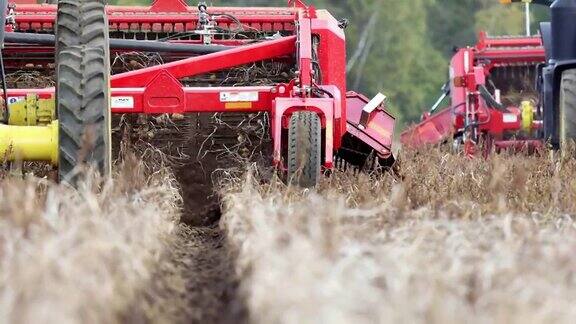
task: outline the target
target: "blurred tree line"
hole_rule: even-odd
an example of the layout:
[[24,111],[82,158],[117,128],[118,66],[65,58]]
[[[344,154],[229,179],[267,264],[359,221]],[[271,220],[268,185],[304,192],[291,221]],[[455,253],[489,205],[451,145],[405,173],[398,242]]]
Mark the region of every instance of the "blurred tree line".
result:
[[[414,121],[418,119],[424,109],[432,103],[439,94],[441,85],[446,82],[448,61],[455,46],[471,45],[475,43],[477,33],[481,30],[485,30],[491,35],[511,35],[524,33],[524,7],[520,5],[501,5],[497,0],[307,0],[318,8],[326,8],[337,18],[347,18],[350,22],[347,33],[349,71],[348,78],[350,90],[356,90],[370,96],[383,91],[390,99],[390,107],[402,123]],[[207,4],[216,5],[251,6],[286,6],[287,0],[209,0]],[[533,6],[532,10],[533,22],[533,31],[537,31],[537,22],[547,19],[547,9]],[[144,0],[111,0],[115,4],[143,4],[151,2]],[[191,5],[196,4],[197,0],[188,0]]]

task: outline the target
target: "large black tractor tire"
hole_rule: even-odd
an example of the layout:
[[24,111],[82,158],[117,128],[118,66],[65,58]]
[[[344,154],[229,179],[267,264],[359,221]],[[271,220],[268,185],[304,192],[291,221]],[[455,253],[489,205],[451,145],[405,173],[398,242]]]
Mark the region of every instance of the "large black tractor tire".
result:
[[563,71],[560,88],[560,99],[559,112],[560,128],[559,132],[560,146],[561,149],[566,148],[571,142],[576,140],[576,69],[572,69]]
[[316,186],[320,180],[322,155],[321,141],[322,130],[319,116],[315,113],[311,112],[296,112],[291,117],[289,126],[288,143],[288,155],[287,159],[288,165],[288,178],[290,184],[299,186],[305,188],[311,188]]
[[[56,58],[60,51],[72,46],[86,45],[89,46],[103,46],[104,42],[108,43],[108,36],[109,38],[107,17],[105,11],[105,0],[60,0],[58,3],[58,11],[56,25]],[[105,50],[109,51],[108,46]]]
[[57,41],[57,76],[56,97],[59,126],[59,180],[75,186],[86,168],[93,168],[106,178],[111,172],[111,142],[109,76],[110,58],[108,40],[108,24],[103,2],[84,0],[64,0],[59,2],[56,37]]

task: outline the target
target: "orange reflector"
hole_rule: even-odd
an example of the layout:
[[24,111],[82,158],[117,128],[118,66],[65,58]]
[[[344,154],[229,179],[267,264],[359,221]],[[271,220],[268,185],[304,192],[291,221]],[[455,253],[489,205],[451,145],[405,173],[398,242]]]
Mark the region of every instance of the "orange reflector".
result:
[[225,109],[251,109],[252,107],[252,102],[230,102],[225,104]]
[[453,82],[455,87],[466,87],[466,81],[465,77],[461,76],[453,78]]

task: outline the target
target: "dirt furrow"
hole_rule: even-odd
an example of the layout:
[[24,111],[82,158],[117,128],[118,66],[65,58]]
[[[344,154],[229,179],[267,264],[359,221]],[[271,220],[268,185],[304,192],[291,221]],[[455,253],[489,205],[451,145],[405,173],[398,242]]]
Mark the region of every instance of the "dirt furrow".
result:
[[188,323],[243,323],[246,316],[245,307],[237,295],[238,281],[235,274],[234,263],[234,256],[228,248],[223,233],[217,226],[205,227],[192,227],[182,226],[178,257],[184,271],[182,276],[185,281],[186,293],[185,297],[187,306],[186,319]]

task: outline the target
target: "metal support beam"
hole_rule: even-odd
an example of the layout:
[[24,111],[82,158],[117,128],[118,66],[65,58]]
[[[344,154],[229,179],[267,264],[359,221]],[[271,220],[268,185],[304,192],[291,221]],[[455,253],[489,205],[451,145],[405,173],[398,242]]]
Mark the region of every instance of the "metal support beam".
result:
[[177,79],[183,78],[239,66],[246,64],[289,55],[293,55],[295,48],[296,36],[291,36],[278,39],[240,47],[226,51],[186,59],[174,62],[115,75],[111,77],[111,85],[114,87],[144,87],[155,77],[162,71],[166,71]]

